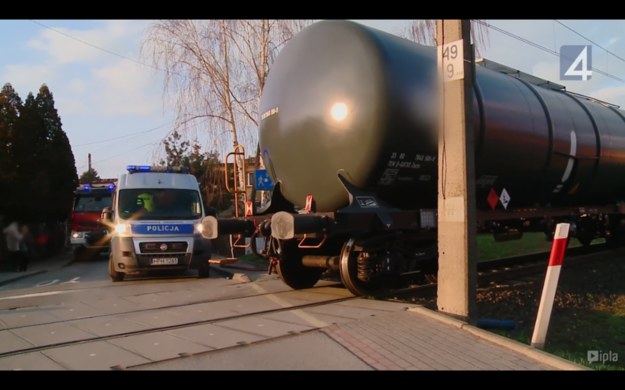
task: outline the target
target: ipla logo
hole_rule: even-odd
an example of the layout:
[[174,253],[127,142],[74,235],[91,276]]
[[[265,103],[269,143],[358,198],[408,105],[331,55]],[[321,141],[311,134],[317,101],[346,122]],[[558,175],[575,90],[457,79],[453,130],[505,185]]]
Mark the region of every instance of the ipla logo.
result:
[[563,45],[560,49],[560,80],[581,80],[586,81],[591,79],[592,75],[592,46],[588,45]]
[[605,352],[596,350],[588,350],[587,353],[587,359],[589,363],[593,363],[600,362],[598,363],[614,362],[618,362],[618,354],[614,352],[610,351]]

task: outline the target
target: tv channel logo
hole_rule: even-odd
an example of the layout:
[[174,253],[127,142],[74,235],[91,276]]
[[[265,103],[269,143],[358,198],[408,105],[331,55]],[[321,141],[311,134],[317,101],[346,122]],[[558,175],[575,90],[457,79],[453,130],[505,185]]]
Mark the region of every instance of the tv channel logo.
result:
[[560,49],[560,80],[579,80],[586,81],[591,79],[592,75],[592,45],[563,45]]
[[614,362],[618,362],[618,354],[612,351],[607,351],[607,352],[596,350],[587,350],[587,359],[589,363],[599,363]]

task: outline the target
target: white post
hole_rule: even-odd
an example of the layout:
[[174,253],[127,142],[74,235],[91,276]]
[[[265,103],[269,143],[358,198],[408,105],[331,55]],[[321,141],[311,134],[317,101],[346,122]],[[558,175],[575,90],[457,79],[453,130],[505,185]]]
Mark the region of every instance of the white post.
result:
[[566,223],[559,223],[556,227],[550,258],[543,288],[537,317],[531,342],[531,345],[536,348],[542,349],[545,343],[546,335],[548,328],[559,277],[566,247],[570,224]]

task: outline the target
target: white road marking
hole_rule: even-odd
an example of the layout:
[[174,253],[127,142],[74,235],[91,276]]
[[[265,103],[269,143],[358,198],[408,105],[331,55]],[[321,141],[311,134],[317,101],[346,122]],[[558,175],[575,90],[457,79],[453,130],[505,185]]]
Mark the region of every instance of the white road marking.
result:
[[61,283],[62,284],[79,283],[80,283],[79,279],[81,278],[79,276],[74,278],[69,281]]
[[59,282],[61,280],[57,279],[56,279],[49,281],[41,282],[37,284],[36,283],[36,287],[40,287],[49,286]]
[[51,291],[47,292],[29,294],[12,296],[4,297],[0,297],[0,300],[21,299],[26,298],[37,297],[54,295],[66,293],[75,292],[76,291]]

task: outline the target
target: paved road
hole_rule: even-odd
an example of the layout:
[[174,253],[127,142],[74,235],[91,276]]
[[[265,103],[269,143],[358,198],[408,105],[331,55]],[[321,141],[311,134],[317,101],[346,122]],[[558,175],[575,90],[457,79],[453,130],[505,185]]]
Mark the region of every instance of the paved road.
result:
[[492,334],[440,319],[432,320],[427,313],[406,311],[411,305],[356,298],[335,283],[321,282],[312,289],[292,291],[274,275],[250,274],[251,278],[225,278],[215,271],[209,279],[198,279],[192,271],[186,276],[139,278],[118,283],[108,280],[105,260],[65,265],[61,257],[56,266],[17,281],[2,276],[4,290],[0,292],[0,370],[15,369],[99,369],[313,369],[368,370],[377,369],[574,369],[578,367],[518,345],[510,347],[510,341],[493,339]]
[[[18,289],[24,289],[64,284],[73,284],[89,282],[108,281],[106,257],[99,257],[88,262],[76,262],[64,267],[59,268],[40,273],[0,286],[0,291],[6,291]],[[70,253],[64,256],[71,257]]]
[[[90,280],[58,283],[24,289],[14,289],[0,293],[0,369],[109,369],[116,366],[129,367],[165,361],[185,355],[216,350],[290,335],[311,330],[334,323],[354,320],[387,311],[375,308],[351,307],[344,304],[345,299],[354,299],[345,289],[331,286],[315,288],[305,292],[293,292],[276,278],[265,278],[261,283],[248,283],[222,277],[216,273],[210,279],[199,279],[193,276],[169,278],[146,278],[113,283],[105,277],[93,276],[106,269],[101,263],[94,262],[87,264],[75,264],[35,277],[56,280],[71,280],[81,269]],[[368,367],[357,360],[356,364],[345,366],[351,368]],[[392,305],[393,310],[401,310],[403,305]],[[20,284],[31,284],[35,281],[21,280]]]

